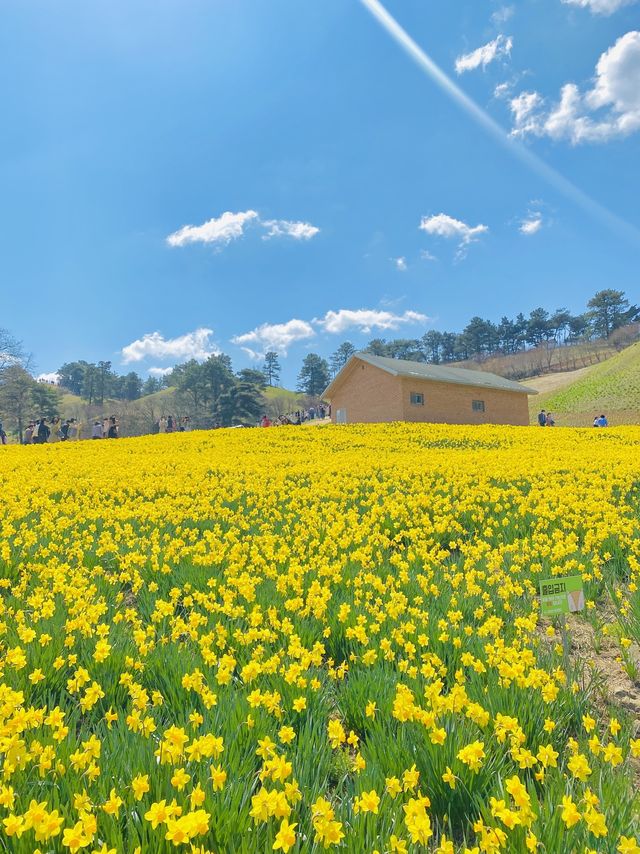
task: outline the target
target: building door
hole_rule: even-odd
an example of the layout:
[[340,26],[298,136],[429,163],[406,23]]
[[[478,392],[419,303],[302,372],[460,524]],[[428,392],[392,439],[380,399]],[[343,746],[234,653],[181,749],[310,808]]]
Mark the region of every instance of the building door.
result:
[[347,424],[347,412],[345,408],[341,408],[336,411],[336,424]]

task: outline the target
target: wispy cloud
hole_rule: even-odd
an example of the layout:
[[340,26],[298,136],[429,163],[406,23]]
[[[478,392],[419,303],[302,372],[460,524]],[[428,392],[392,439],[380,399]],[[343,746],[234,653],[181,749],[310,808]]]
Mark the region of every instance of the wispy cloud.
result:
[[204,327],[177,337],[167,339],[158,331],[146,334],[122,348],[121,353],[123,363],[141,362],[145,359],[183,361],[191,359],[203,360],[221,351],[212,340],[213,330]]
[[496,26],[502,26],[514,16],[516,10],[514,5],[506,5],[499,8],[492,14],[491,19],[492,23]]
[[395,330],[404,325],[428,322],[428,317],[421,313],[409,310],[400,315],[389,311],[372,309],[361,309],[357,310],[341,309],[337,311],[328,311],[322,319],[314,319],[313,323],[318,325],[326,332],[332,334],[340,334],[351,328],[355,328],[367,334],[373,330]]
[[167,237],[167,243],[173,247],[181,247],[191,243],[221,244],[226,245],[242,236],[247,223],[254,221],[258,218],[258,213],[252,209],[242,212],[225,212],[220,217],[211,219],[199,226],[187,225],[181,228]]
[[231,342],[241,347],[253,359],[263,358],[265,353],[270,350],[276,351],[282,356],[286,356],[290,347],[295,343],[310,340],[316,337],[318,331],[332,335],[342,334],[349,330],[355,330],[367,334],[374,330],[396,330],[405,325],[424,324],[430,319],[424,314],[410,310],[401,313],[380,309],[340,309],[335,311],[330,310],[322,317],[307,321],[295,318],[283,323],[271,324],[265,323],[246,333],[232,337]]
[[536,212],[528,214],[526,218],[521,221],[519,228],[520,233],[526,236],[532,236],[539,232],[543,225],[543,219],[542,214]]
[[261,226],[268,229],[267,234],[263,236],[263,240],[275,237],[290,237],[296,240],[308,240],[318,234],[321,229],[308,223],[299,221],[277,220],[266,220],[260,222]]
[[311,324],[306,321],[294,318],[284,323],[274,324],[265,323],[246,333],[231,338],[232,343],[239,345],[249,355],[253,358],[262,358],[266,352],[272,350],[278,352],[281,356],[286,356],[289,348],[293,343],[313,338],[316,334]]
[[594,14],[607,16],[612,14],[622,8],[633,4],[637,0],[562,0],[563,3],[588,9]]
[[216,218],[211,219],[199,226],[189,225],[184,226],[166,238],[166,242],[172,247],[181,247],[193,243],[213,244],[219,247],[224,246],[242,237],[249,225],[254,224],[267,231],[262,239],[289,237],[295,240],[308,240],[318,234],[320,229],[308,222],[279,219],[271,219],[263,220],[255,210],[235,212],[228,211]]
[[474,70],[480,67],[484,68],[493,61],[501,57],[509,56],[513,46],[513,39],[500,34],[493,40],[469,53],[461,55],[456,59],[455,68],[458,75],[470,71]]
[[544,98],[537,92],[524,92],[511,100],[510,105],[514,121],[512,136],[547,136],[557,140],[566,140],[575,145],[583,143],[602,143],[629,135],[640,130],[640,31],[631,31],[619,38],[616,43],[601,55],[596,67],[596,74],[592,88],[583,93],[575,83],[568,83],[562,87],[559,101],[549,108]]
[[393,259],[392,260],[396,269],[400,272],[407,272],[408,268],[407,262],[405,257],[401,256]]

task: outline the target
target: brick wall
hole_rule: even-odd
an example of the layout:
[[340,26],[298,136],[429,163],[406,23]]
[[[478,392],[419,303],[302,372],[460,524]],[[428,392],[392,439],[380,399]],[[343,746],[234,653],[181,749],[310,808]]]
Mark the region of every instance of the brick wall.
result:
[[[392,376],[380,368],[355,360],[343,378],[331,401],[333,422],[338,421],[338,410],[346,410],[346,423],[372,423],[397,421],[468,424],[504,424],[525,426],[529,424],[528,398],[526,394],[479,387]],[[424,405],[411,405],[410,400],[411,391],[424,395]],[[484,401],[485,411],[474,411],[471,405],[474,400]]]
[[346,409],[346,423],[371,423],[399,421],[403,420],[402,388],[399,379],[380,369],[356,359],[348,369],[331,400],[332,421],[336,423],[339,409]]
[[[417,422],[472,424],[502,424],[526,426],[529,422],[528,395],[522,393],[422,380],[417,381],[410,378],[395,378],[402,385],[403,413],[403,420]],[[410,392],[424,393],[424,406],[419,406],[410,404]],[[484,401],[485,411],[474,411],[472,405],[473,400]]]

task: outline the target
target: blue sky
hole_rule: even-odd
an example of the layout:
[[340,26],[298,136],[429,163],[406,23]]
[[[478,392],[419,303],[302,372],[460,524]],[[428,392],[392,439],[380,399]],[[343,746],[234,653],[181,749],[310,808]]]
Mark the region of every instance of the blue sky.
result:
[[360,0],[107,0],[47,0],[39,4],[2,0],[0,35],[0,280],[3,296],[0,324],[22,339],[43,373],[71,359],[111,359],[116,370],[159,371],[182,359],[222,349],[238,368],[259,363],[265,348],[280,350],[285,383],[292,385],[305,352],[329,355],[345,339],[359,346],[373,337],[415,337],[430,328],[459,330],[475,314],[494,319],[541,306],[582,311],[589,296],[602,287],[620,287],[638,301],[640,149],[640,4],[631,0],[460,0],[387,0],[385,8],[454,82],[521,144],[619,219],[608,221],[561,191],[484,130],[416,64]]

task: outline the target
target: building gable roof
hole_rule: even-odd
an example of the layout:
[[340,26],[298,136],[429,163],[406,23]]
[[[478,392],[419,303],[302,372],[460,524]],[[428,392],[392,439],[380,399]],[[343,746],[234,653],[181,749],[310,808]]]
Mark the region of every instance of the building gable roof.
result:
[[394,376],[404,377],[437,382],[450,383],[525,394],[537,394],[537,391],[519,383],[486,371],[468,369],[376,356],[366,353],[360,352],[353,355],[337,375],[324,392],[323,397],[330,399],[332,393],[353,364],[355,360],[362,361],[380,369]]

